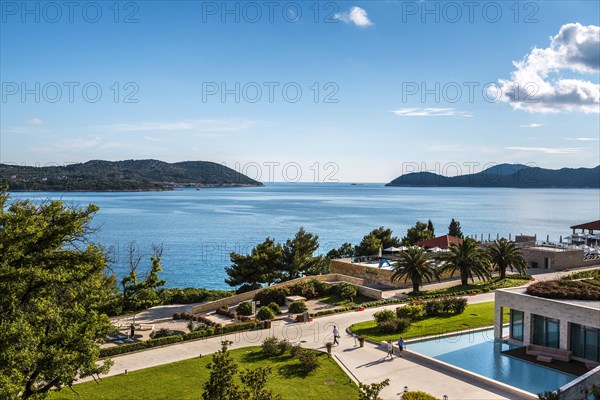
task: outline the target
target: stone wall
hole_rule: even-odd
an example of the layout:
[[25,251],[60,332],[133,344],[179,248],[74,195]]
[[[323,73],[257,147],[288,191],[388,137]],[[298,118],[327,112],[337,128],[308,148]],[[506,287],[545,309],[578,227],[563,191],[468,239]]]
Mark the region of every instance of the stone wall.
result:
[[349,259],[330,260],[330,272],[355,277],[362,279],[365,285],[381,285],[396,288],[405,288],[413,286],[410,281],[406,283],[402,280],[394,282],[391,282],[391,278],[394,272],[391,270],[383,269],[379,269],[376,267],[370,267],[356,263],[351,263]]
[[591,390],[591,385],[596,385],[600,386],[600,366],[570,382],[566,385],[560,388],[561,389],[560,400],[578,400],[587,398]]
[[[315,278],[327,283],[346,282],[355,285],[360,294],[377,299],[382,299],[382,291],[372,288],[366,287],[363,279],[336,273],[332,273],[324,275],[308,276],[291,280],[274,285],[271,287],[290,286],[297,283],[309,281]],[[224,306],[232,306],[241,302],[252,300],[258,292],[264,289],[262,288],[232,296],[218,300],[201,304],[192,308],[192,313],[197,314],[218,309]]]

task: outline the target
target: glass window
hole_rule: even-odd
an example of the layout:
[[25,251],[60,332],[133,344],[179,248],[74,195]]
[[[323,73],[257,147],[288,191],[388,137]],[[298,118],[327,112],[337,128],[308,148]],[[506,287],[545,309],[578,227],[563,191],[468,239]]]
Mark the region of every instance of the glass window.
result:
[[532,343],[538,345],[548,347],[559,348],[560,340],[560,322],[559,320],[532,314],[532,323],[531,327],[532,331]]
[[524,312],[522,311],[511,309],[510,312],[510,337],[516,340],[523,341],[523,330]]
[[595,361],[600,361],[600,330],[595,328],[588,327],[577,324],[571,324],[570,348],[575,356]]

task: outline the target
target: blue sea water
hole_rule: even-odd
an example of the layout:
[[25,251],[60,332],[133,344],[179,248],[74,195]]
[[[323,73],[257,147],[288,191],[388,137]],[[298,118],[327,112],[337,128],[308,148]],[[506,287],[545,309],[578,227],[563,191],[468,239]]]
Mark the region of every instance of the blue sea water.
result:
[[493,330],[485,330],[427,340],[409,344],[410,350],[426,355],[447,363],[507,384],[535,394],[547,391],[555,391],[577,377],[567,374],[509,356],[500,353],[510,348],[519,347],[493,339]]
[[152,243],[163,244],[163,276],[170,287],[203,287],[217,289],[226,289],[224,268],[229,265],[229,252],[246,252],[269,236],[283,243],[301,227],[320,236],[322,254],[346,241],[356,244],[369,231],[380,226],[390,227],[400,237],[417,221],[432,220],[438,234],[445,234],[452,217],[460,222],[464,234],[491,237],[521,234],[537,234],[539,240],[559,240],[559,236],[571,234],[568,226],[600,218],[600,191],[589,189],[428,188],[386,187],[382,184],[351,184],[271,183],[263,187],[237,188],[184,189],[166,192],[54,193],[11,193],[13,198],[31,198],[37,201],[47,198],[59,198],[69,204],[82,205],[93,203],[101,207],[93,222],[99,229],[92,239],[114,249],[114,270],[120,277],[126,270],[127,260],[126,245],[132,241],[138,242],[142,255],[149,257]]

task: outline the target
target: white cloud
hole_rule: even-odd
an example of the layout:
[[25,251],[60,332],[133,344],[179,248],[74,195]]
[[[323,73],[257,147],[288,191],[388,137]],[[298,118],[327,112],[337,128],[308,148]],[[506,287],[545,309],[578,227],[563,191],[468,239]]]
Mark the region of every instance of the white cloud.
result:
[[[592,25],[584,26],[578,23],[570,23],[562,26],[556,36],[550,38],[550,46],[544,49],[534,48],[523,60],[512,62],[517,69],[511,73],[511,80],[500,79],[498,87],[490,87],[489,95],[511,105],[514,109],[523,110],[534,113],[554,113],[564,111],[578,111],[586,113],[600,113],[600,85],[584,79],[579,75],[586,74],[597,74],[600,70],[600,27]],[[565,72],[579,76],[572,78],[564,78],[559,75]]]
[[543,126],[544,124],[535,123],[531,123],[531,124],[524,125],[520,125],[521,127],[532,128],[537,128]]
[[369,19],[366,11],[359,7],[355,6],[346,12],[336,13],[333,18],[346,23],[353,23],[358,26],[363,27],[374,25]]
[[574,148],[557,148],[535,147],[520,147],[505,147],[505,149],[523,152],[533,153],[554,154],[571,154],[579,152],[582,149]]
[[577,137],[575,138],[565,138],[565,140],[583,141],[600,141],[600,138],[590,137]]
[[103,126],[99,127],[115,132],[135,132],[180,131],[185,131],[193,133],[226,133],[243,131],[252,127],[257,122],[248,120],[182,120],[184,121],[162,122],[122,123]]
[[46,123],[46,121],[36,117],[37,118],[33,118],[26,121],[25,120],[26,124],[31,125],[38,126],[45,125]]
[[457,116],[470,117],[473,115],[468,112],[457,110],[453,108],[402,108],[391,111],[397,116],[405,117],[422,116]]

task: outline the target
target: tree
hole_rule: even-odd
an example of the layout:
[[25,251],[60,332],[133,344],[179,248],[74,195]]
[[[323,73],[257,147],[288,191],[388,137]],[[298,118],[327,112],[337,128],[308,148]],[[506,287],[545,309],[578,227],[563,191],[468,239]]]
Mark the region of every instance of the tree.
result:
[[259,288],[264,284],[270,284],[282,278],[281,274],[283,258],[283,251],[282,247],[279,243],[275,243],[274,239],[267,237],[264,242],[257,245],[253,248],[250,255],[243,255],[233,252],[230,255],[232,265],[225,269],[229,277],[225,282],[231,286],[235,286],[244,285],[246,289],[250,290]]
[[204,384],[204,391],[202,395],[202,400],[238,400],[240,397],[240,391],[238,385],[234,383],[234,377],[236,376],[238,369],[236,362],[231,357],[228,348],[233,342],[229,341],[221,341],[221,350],[212,355],[212,362],[205,367],[211,370],[209,378]]
[[354,257],[355,253],[354,249],[351,243],[347,242],[344,242],[339,248],[330,250],[327,254],[325,258],[328,260],[339,258],[347,258]]
[[460,275],[462,285],[466,286],[470,278],[473,282],[475,276],[483,280],[487,280],[491,277],[490,270],[490,261],[486,252],[481,249],[479,243],[475,240],[471,238],[466,238],[459,244],[452,244],[449,249],[450,251],[444,254],[440,257],[444,264],[441,270],[452,274],[458,271]]
[[528,265],[520,250],[515,243],[505,239],[501,239],[493,242],[491,246],[487,250],[488,255],[491,262],[499,271],[501,280],[506,278],[506,271],[508,267],[512,271],[516,269],[518,273],[526,273]]
[[240,398],[244,400],[282,400],[281,396],[273,394],[271,390],[264,389],[267,382],[268,376],[271,372],[271,368],[267,366],[265,367],[259,367],[253,370],[245,370],[241,375],[241,380],[244,385],[241,391]]
[[404,278],[404,282],[411,280],[414,292],[418,292],[424,280],[431,283],[431,280],[435,279],[439,280],[438,272],[434,265],[433,260],[428,257],[424,249],[420,247],[415,246],[409,248],[405,251],[401,252],[396,266],[394,268],[394,272],[391,278],[391,282]]
[[417,221],[414,226],[408,229],[406,236],[402,240],[402,244],[406,246],[413,246],[420,241],[430,239],[434,237],[433,232],[428,228],[428,224],[418,221]]
[[162,245],[153,244],[153,256],[151,256],[151,267],[149,273],[143,281],[138,282],[137,269],[142,258],[139,253],[139,248],[135,242],[128,244],[129,262],[129,274],[123,278],[121,282],[123,289],[123,307],[127,310],[134,310],[150,308],[161,303],[157,290],[165,284],[164,280],[160,279],[159,273],[162,269],[160,262],[163,250]]
[[462,239],[464,237],[462,232],[461,229],[460,223],[453,218],[448,228],[448,235],[454,236]]
[[324,263],[322,255],[314,256],[319,247],[318,236],[305,231],[302,226],[295,235],[293,239],[288,239],[283,247],[283,262],[282,271],[285,275],[285,280],[290,280],[300,277],[301,273],[306,274],[311,272],[318,274]]
[[427,229],[427,230],[431,232],[431,236],[434,237],[435,237],[435,230],[433,224],[431,220],[428,220]]
[[356,246],[354,252],[356,256],[368,256],[378,254],[379,248],[398,247],[401,245],[401,241],[396,237],[392,236],[394,232],[390,229],[382,226],[371,231],[371,232],[364,236],[360,244]]
[[92,231],[89,224],[99,207],[91,204],[84,208],[68,207],[59,201],[45,201],[37,205],[24,199],[10,202],[6,191],[0,189],[0,321],[0,398],[7,399],[45,398],[49,390],[72,385],[76,377],[85,377],[107,372],[112,362],[97,363],[99,352],[98,341],[113,329],[108,318],[98,310],[109,304],[114,293],[114,281],[105,276],[107,256],[99,245],[88,242],[87,237]]
[[389,379],[385,379],[385,380],[379,383],[374,383],[367,385],[368,384],[359,383],[359,400],[380,400],[379,395],[382,390],[389,385]]

